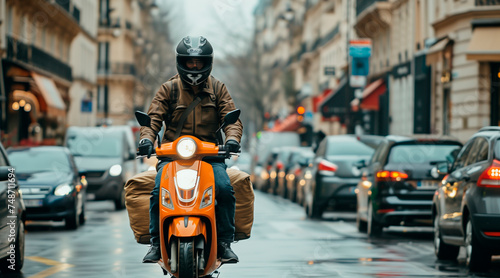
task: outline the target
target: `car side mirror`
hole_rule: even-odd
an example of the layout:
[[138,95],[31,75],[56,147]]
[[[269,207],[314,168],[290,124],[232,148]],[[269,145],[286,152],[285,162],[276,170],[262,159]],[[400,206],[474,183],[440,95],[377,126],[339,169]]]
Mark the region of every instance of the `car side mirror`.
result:
[[366,162],[365,160],[362,160],[358,161],[353,164],[356,168],[360,169],[366,167],[367,165],[366,166]]
[[437,173],[443,175],[448,174],[450,170],[450,164],[447,162],[439,162],[441,163],[437,163],[436,166]]
[[0,181],[7,181],[9,178],[9,173],[12,173],[9,170],[9,168],[12,168],[8,166],[0,166]]

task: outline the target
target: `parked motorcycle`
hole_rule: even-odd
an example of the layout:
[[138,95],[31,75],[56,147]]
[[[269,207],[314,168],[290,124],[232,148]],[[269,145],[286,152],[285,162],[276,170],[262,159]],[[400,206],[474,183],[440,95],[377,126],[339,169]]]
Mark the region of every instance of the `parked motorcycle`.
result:
[[[226,158],[238,154],[227,151],[225,146],[202,141],[192,136],[181,136],[173,142],[163,144],[155,150],[157,157],[174,159],[165,166],[162,173],[160,191],[160,240],[161,258],[158,262],[162,268],[165,275],[169,274],[178,278],[184,278],[211,277],[223,263],[217,258],[217,239],[215,205],[215,187],[213,170],[210,164],[201,160],[207,156],[222,156]],[[223,142],[220,132],[224,127],[237,121],[241,110],[234,110],[226,115],[223,123],[217,132],[218,143]],[[136,117],[141,126],[150,126],[151,119],[147,114],[137,111]]]

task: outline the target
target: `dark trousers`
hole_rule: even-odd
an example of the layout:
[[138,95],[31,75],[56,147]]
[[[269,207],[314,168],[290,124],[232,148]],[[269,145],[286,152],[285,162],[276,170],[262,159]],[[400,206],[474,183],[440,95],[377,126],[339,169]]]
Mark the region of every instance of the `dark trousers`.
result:
[[[218,241],[228,242],[232,242],[234,239],[235,228],[234,224],[235,208],[235,199],[233,189],[226,171],[227,165],[223,162],[209,162],[213,168],[215,184],[215,194],[216,204],[215,209],[216,215],[217,233]],[[160,245],[159,230],[159,191],[162,172],[165,165],[169,163],[169,161],[164,161],[159,163],[157,168],[158,172],[155,179],[155,187],[151,193],[150,202],[150,223],[151,245]],[[175,192],[171,192],[171,194],[176,194]]]

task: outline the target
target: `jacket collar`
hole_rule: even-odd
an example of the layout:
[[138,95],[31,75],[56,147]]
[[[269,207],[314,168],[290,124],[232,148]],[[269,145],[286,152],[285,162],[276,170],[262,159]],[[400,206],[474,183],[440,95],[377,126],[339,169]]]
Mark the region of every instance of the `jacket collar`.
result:
[[[202,86],[203,86],[203,89],[199,92],[204,92],[215,96],[215,93],[213,89],[212,78],[212,76],[209,76]],[[179,82],[178,82],[180,91],[181,90],[188,91],[192,93],[194,93],[192,86],[184,82],[179,75]]]

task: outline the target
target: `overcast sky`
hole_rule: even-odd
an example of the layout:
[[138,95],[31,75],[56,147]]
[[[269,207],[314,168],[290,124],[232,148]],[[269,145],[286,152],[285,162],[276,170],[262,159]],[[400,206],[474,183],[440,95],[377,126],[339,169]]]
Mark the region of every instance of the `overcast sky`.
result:
[[[215,55],[221,57],[225,51],[237,50],[243,45],[231,45],[231,42],[236,42],[235,35],[244,37],[249,40],[253,34],[253,11],[258,0],[186,0],[182,1],[172,0],[163,0],[162,4],[169,10],[172,18],[170,27],[172,35],[172,40],[176,45],[185,35],[202,35],[206,37],[214,47]],[[241,42],[242,38],[236,39]]]

